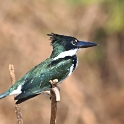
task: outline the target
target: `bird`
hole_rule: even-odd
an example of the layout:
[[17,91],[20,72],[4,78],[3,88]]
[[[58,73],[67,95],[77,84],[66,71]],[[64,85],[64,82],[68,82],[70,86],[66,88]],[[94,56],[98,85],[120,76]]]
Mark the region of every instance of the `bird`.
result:
[[19,104],[42,93],[44,91],[50,90],[51,86],[50,80],[58,79],[57,85],[64,81],[67,77],[71,75],[72,73],[76,68],[78,64],[77,54],[76,56],[76,54],[78,50],[82,48],[86,48],[91,47],[99,45],[98,44],[91,42],[81,41],[75,38],[76,37],[62,35],[53,33],[49,33],[51,34],[46,34],[50,37],[51,43],[51,45],[53,48],[52,52],[49,58],[37,65],[30,70],[21,78],[17,81],[5,92],[1,94],[0,95],[0,99],[1,99],[9,95],[16,95],[16,97],[14,99],[16,100],[16,104]]

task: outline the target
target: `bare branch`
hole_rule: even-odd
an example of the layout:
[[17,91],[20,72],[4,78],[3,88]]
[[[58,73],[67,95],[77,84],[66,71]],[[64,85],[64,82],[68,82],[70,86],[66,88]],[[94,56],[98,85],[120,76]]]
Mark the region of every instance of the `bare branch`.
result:
[[[15,104],[15,111],[17,119],[18,124],[23,124],[23,121],[20,107],[18,104]],[[12,86],[15,82],[15,79],[14,66],[10,64],[9,67],[10,74],[11,80],[11,81]],[[15,96],[14,95],[14,97],[15,97]]]
[[50,82],[52,86],[50,93],[51,93],[51,115],[50,124],[55,124],[56,123],[56,119],[57,105],[57,101],[61,101],[60,100],[59,88],[57,86],[58,79],[53,79],[55,80],[50,80]]

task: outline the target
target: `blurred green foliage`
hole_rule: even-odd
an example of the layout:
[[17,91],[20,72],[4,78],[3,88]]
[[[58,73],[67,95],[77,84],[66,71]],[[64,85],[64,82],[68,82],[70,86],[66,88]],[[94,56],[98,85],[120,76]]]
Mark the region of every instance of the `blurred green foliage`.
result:
[[124,22],[123,24],[124,18],[124,1],[122,0],[109,0],[104,3],[107,4],[107,6],[109,17],[108,23],[105,25],[105,27],[108,31],[108,33],[114,32],[118,31],[116,32],[122,32],[120,31],[124,30]]
[[116,32],[116,31],[119,32],[123,30],[124,30],[124,22],[123,24],[124,18],[124,0],[70,0],[66,1],[70,4],[70,3],[76,6],[80,6],[79,5],[83,7],[84,5],[84,7],[95,4],[101,4],[101,7],[102,5],[104,12],[105,10],[106,14],[107,12],[109,17],[107,23],[104,25],[103,26],[105,30],[109,33]]

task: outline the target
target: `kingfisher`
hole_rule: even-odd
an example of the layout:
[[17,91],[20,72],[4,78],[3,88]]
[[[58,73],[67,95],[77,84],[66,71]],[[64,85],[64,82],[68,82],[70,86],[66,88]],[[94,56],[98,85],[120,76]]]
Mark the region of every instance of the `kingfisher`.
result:
[[21,78],[14,84],[5,92],[1,94],[0,95],[0,99],[1,99],[9,95],[15,95],[17,96],[13,99],[17,100],[16,104],[19,104],[42,93],[42,92],[50,90],[51,86],[50,80],[58,79],[57,85],[64,81],[67,77],[71,75],[72,73],[76,68],[78,64],[78,62],[76,54],[78,50],[82,48],[86,48],[90,47],[97,46],[97,44],[92,42],[79,41],[79,40],[75,38],[76,37],[62,35],[51,33],[52,34],[47,34],[50,38],[53,49],[52,53],[49,58],[37,65],[30,70]]

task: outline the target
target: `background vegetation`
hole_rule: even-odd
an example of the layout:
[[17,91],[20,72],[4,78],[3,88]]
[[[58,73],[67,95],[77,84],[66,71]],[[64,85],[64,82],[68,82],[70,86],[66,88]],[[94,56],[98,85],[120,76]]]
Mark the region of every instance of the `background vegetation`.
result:
[[[58,124],[124,124],[124,22],[123,24],[124,16],[124,0],[67,0],[60,1],[58,0],[0,0],[0,71],[0,94],[11,86],[8,68],[8,66],[11,62],[15,67],[16,79],[21,78],[28,70],[48,57],[52,50],[49,39],[45,34],[53,32],[60,34],[70,35],[86,41],[92,41],[98,43],[99,46],[92,48],[82,50],[78,52],[79,61],[79,65],[76,71],[65,81],[60,85],[61,91],[61,101],[58,105],[58,109],[57,120]],[[21,104],[22,114],[23,114],[24,124],[33,124],[37,123],[48,124],[50,116],[50,101],[48,96],[40,95],[32,99]],[[13,97],[9,96],[4,99],[0,100],[0,124],[16,124],[16,117],[14,111],[14,104]]]

